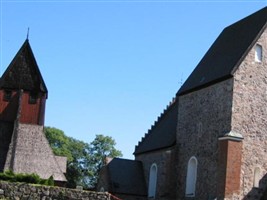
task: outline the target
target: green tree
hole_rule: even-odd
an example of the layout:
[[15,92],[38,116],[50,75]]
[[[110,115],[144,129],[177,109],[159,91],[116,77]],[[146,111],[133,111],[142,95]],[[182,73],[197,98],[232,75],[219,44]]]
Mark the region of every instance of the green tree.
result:
[[113,138],[109,136],[105,136],[100,134],[101,135],[96,135],[95,139],[90,144],[90,153],[91,157],[90,162],[90,166],[89,173],[93,175],[89,181],[90,181],[90,185],[95,186],[98,180],[99,176],[100,169],[105,165],[105,159],[108,157],[113,158],[118,157],[122,157],[122,152],[116,149],[115,147],[116,143],[114,139]]
[[81,185],[86,188],[88,187],[86,179],[90,176],[87,172],[90,156],[90,149],[89,144],[82,141],[77,140],[71,137],[66,136],[63,131],[58,129],[49,127],[45,127],[44,130],[49,143],[55,155],[67,157],[67,171],[66,175],[67,181],[67,187],[76,187],[76,185]]
[[122,153],[115,149],[115,141],[112,137],[100,135],[96,135],[96,138],[89,144],[84,142],[65,135],[63,131],[56,128],[49,127],[45,127],[44,131],[50,145],[55,155],[67,157],[67,171],[66,175],[68,187],[76,187],[76,185],[80,185],[86,188],[94,188],[96,185],[99,176],[99,172],[102,166],[104,166],[106,156],[107,157],[121,157]]

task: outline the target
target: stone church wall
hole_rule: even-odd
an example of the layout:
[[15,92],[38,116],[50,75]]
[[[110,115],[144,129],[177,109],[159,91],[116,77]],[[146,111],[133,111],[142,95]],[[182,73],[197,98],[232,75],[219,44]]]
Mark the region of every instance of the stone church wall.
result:
[[177,155],[175,147],[172,147],[172,148],[155,151],[148,153],[147,153],[136,155],[135,160],[138,160],[143,162],[144,171],[147,187],[148,189],[149,178],[150,168],[154,162],[157,166],[157,179],[156,194],[156,198],[154,199],[159,199],[163,200],[166,199],[171,200],[175,199],[175,187],[176,175],[175,164],[176,155]]
[[[267,150],[267,86],[267,32],[266,29],[257,42],[262,46],[263,57],[262,62],[255,62],[255,47],[254,45],[235,73],[234,84],[233,104],[232,127],[233,130],[243,135],[244,136],[242,154],[243,154],[241,170],[241,192],[240,197],[245,196],[245,199],[252,199],[254,200],[259,199],[267,185],[267,179],[266,175],[267,171],[267,158],[266,154]],[[260,170],[260,181],[259,188],[253,187],[254,177],[254,173],[257,166]]]
[[195,197],[190,197],[190,199],[212,199],[216,198],[217,190],[217,181],[218,175],[217,171],[218,165],[218,138],[231,130],[232,93],[233,87],[233,78],[226,80],[194,92],[180,96],[179,97],[178,123],[177,128],[177,145],[179,149],[177,171],[178,172],[176,189],[177,195],[177,199],[186,199],[185,192],[187,169],[189,159],[194,156],[197,160],[197,176]]

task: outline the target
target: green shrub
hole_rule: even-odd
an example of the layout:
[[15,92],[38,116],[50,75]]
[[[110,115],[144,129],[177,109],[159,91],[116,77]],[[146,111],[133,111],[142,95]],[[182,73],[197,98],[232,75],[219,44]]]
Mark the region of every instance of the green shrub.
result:
[[53,176],[50,176],[48,180],[47,178],[47,184],[46,185],[50,186],[54,186],[54,181]]
[[54,186],[54,181],[53,176],[50,176],[47,180],[43,179],[41,179],[40,184],[50,186]]
[[51,186],[54,186],[54,181],[52,176],[47,179],[42,179],[36,174],[25,174],[21,173],[15,174],[11,171],[9,170],[2,173],[0,173],[0,180],[8,181],[13,182],[22,182],[35,184],[39,184]]

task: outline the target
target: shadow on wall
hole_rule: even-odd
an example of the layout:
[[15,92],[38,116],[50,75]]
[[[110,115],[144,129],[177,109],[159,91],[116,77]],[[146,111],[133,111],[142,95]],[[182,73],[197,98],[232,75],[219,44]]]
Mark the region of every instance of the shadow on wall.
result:
[[[0,120],[5,121],[14,122],[16,119],[18,110],[19,92],[16,92],[13,96],[9,97],[6,97],[8,99],[6,100],[2,100],[1,108],[2,112],[0,114]],[[3,94],[3,96],[7,95],[5,94]],[[5,99],[5,97],[4,96],[3,99]]]
[[259,187],[253,187],[249,193],[242,199],[245,200],[267,200],[267,174],[265,174],[261,180],[259,182]]
[[0,172],[4,171],[4,166],[5,164],[8,151],[12,136],[14,122],[16,118],[18,107],[18,103],[19,93],[17,93],[12,96],[12,92],[9,100],[7,100],[2,102],[1,107],[2,112],[0,114]]

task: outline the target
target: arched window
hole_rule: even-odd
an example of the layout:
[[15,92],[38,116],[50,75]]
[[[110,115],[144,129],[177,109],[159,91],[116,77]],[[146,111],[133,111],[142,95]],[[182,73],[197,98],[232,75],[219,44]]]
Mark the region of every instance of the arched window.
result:
[[104,187],[101,187],[100,190],[100,192],[105,192],[105,191]]
[[255,61],[257,62],[261,62],[262,60],[262,46],[258,44],[256,44],[255,51]]
[[192,157],[191,157],[188,163],[187,171],[186,184],[186,196],[189,197],[194,197],[195,195],[196,182],[197,176],[197,160],[194,156]]
[[155,163],[151,165],[150,169],[149,180],[148,195],[149,198],[155,198],[156,194],[157,177],[157,166]]
[[257,188],[259,187],[260,175],[260,168],[258,167],[257,166],[254,170],[254,179],[253,186]]

